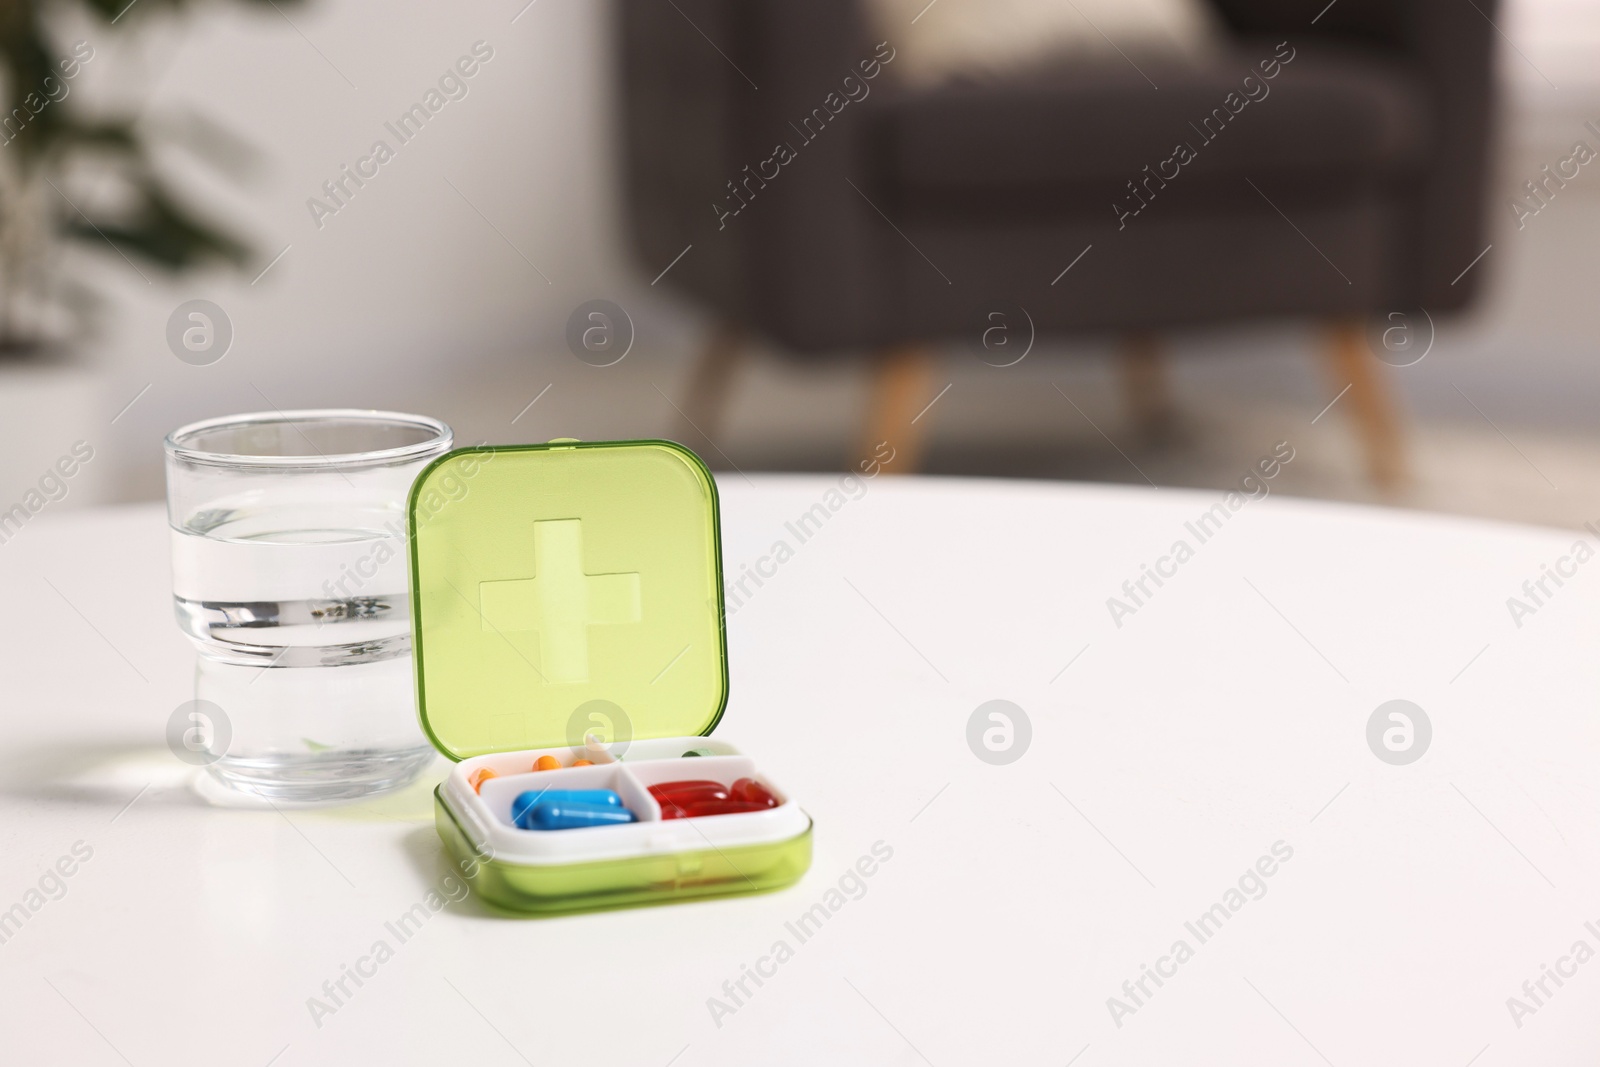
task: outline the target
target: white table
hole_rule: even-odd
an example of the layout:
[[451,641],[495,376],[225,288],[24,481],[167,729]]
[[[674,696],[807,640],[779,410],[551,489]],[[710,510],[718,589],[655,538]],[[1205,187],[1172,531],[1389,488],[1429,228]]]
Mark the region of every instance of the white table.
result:
[[[817,820],[815,865],[801,884],[776,894],[547,920],[505,920],[469,899],[443,907],[318,1027],[307,1004],[449,873],[431,822],[428,783],[358,806],[276,813],[209,805],[161,738],[169,713],[190,696],[192,655],[170,618],[164,518],[157,506],[40,515],[0,550],[5,711],[0,910],[18,902],[77,841],[93,855],[0,946],[1,1061],[20,1064],[566,1063],[651,1065],[900,1064],[1508,1064],[1593,1062],[1600,1049],[1600,960],[1587,962],[1518,1021],[1506,1004],[1581,939],[1600,951],[1600,563],[1586,564],[1517,628],[1505,600],[1569,550],[1577,534],[1269,498],[1246,505],[1118,629],[1105,600],[1166,552],[1217,494],[983,481],[877,479],[802,545],[785,526],[836,486],[832,477],[723,478],[727,565],[734,574],[785,538],[797,551],[730,619],[733,697],[721,729],[791,788]],[[1416,701],[1433,722],[1432,748],[1409,766],[1382,763],[1366,745],[1367,717],[1391,697]],[[1017,702],[1032,720],[1032,748],[1007,767],[980,762],[965,741],[969,715],[995,697]],[[787,928],[880,840],[894,855],[803,944]],[[1294,854],[1203,945],[1186,929],[1281,840]],[[1107,1003],[1182,938],[1194,952],[1117,1025]],[[794,953],[718,1021],[707,1004],[782,939]]]

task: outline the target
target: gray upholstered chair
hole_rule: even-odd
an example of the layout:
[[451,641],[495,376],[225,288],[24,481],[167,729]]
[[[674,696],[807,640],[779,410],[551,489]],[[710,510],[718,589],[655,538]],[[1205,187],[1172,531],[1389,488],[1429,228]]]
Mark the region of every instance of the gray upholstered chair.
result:
[[762,334],[795,355],[860,348],[880,355],[868,440],[894,438],[904,466],[915,466],[918,429],[909,420],[932,396],[929,343],[980,336],[990,311],[1023,306],[1041,334],[1123,331],[1131,396],[1149,419],[1163,409],[1155,333],[1164,328],[1268,318],[1313,318],[1329,322],[1336,385],[1348,384],[1376,479],[1392,483],[1401,473],[1396,421],[1361,325],[1375,314],[1421,306],[1436,315],[1469,303],[1483,271],[1463,272],[1482,251],[1494,43],[1493,0],[1214,0],[1233,35],[1225,57],[1198,69],[1154,60],[1062,63],[1019,77],[968,80],[919,91],[894,86],[892,60],[869,81],[861,64],[884,57],[857,0],[620,0],[627,203],[633,240],[646,270],[703,305],[719,324],[684,407],[701,431],[711,432],[744,333]]

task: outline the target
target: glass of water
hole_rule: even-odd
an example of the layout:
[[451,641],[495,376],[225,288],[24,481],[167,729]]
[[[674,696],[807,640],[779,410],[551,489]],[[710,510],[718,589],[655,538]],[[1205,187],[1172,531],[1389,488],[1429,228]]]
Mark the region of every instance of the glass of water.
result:
[[422,416],[356,409],[259,413],[211,419],[175,430],[165,441],[175,609],[179,626],[201,652],[195,694],[211,709],[201,762],[232,788],[276,799],[321,800],[359,797],[399,787],[414,779],[436,755],[417,725],[412,688],[406,500],[416,473],[452,446],[452,431],[444,422]]

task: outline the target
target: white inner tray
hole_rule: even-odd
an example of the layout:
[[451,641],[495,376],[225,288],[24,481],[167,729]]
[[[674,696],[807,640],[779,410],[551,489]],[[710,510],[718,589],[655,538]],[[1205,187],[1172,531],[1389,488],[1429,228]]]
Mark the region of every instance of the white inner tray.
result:
[[[442,785],[442,798],[484,858],[526,864],[560,864],[771,843],[797,836],[806,831],[810,820],[789,795],[758,771],[754,762],[727,742],[703,737],[638,740],[626,747],[620,761],[585,767],[568,766],[576,759],[589,757],[583,749],[566,747],[489,754],[461,761]],[[628,824],[550,831],[522,830],[510,824],[510,808],[515,797],[528,789],[614,789],[639,821]],[[715,780],[726,787],[744,776],[755,779],[781,801],[777,807],[761,811],[667,820],[646,787],[675,780]],[[468,781],[473,772],[486,766],[497,773],[475,793]],[[542,755],[553,755],[564,765],[559,770],[531,771],[532,763]],[[681,754],[691,749],[709,749],[714,755],[684,758]]]

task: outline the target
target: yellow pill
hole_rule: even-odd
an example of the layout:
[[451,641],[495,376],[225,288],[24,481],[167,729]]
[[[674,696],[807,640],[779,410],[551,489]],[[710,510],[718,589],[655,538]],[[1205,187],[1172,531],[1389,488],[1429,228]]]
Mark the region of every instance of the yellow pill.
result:
[[534,763],[532,769],[536,771],[540,771],[556,769],[560,769],[560,762],[553,756],[545,755],[538,758]]
[[498,776],[494,770],[485,767],[474,771],[469,777],[469,783],[476,792],[481,792],[481,786],[483,782]]
[[593,761],[586,759],[578,759],[571,764],[572,767],[588,766],[592,766],[594,765]]

